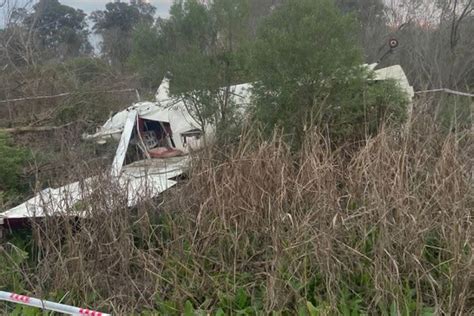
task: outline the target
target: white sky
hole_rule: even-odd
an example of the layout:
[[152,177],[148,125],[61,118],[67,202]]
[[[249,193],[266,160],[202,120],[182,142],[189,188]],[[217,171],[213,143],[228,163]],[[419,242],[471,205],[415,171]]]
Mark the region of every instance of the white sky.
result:
[[[66,5],[83,10],[85,13],[89,14],[93,11],[98,10],[104,10],[106,3],[114,1],[112,0],[59,0],[62,4]],[[167,17],[169,14],[169,9],[174,0],[151,0],[150,2],[156,9],[156,15],[163,17]],[[25,0],[10,0],[9,2],[13,5],[14,3],[18,7],[22,6],[31,1]],[[6,12],[5,13],[6,7],[0,9],[0,28],[3,26]],[[122,2],[128,2],[128,0],[122,0]],[[3,0],[0,0],[1,4]]]
[[[89,14],[96,10],[104,10],[107,3],[115,1],[113,0],[59,0],[62,4],[66,5],[83,10],[85,13]],[[164,17],[168,17],[170,7],[174,0],[150,0],[150,3],[156,8],[156,12],[157,16]],[[92,33],[89,39],[95,50],[97,53],[99,47],[100,41],[100,37]],[[7,9],[5,6],[4,8],[0,8],[0,28],[4,27],[4,26]],[[27,0],[10,0],[9,3],[13,5],[16,4],[16,7],[20,7],[31,1]],[[122,2],[128,2],[128,0],[122,0]],[[1,4],[3,0],[0,0]]]
[[[63,4],[73,7],[81,9],[87,13],[97,10],[101,10],[105,9],[105,4],[113,1],[107,0],[58,0]],[[173,0],[151,0],[150,2],[157,10],[157,15],[164,17],[168,16],[168,12]],[[121,2],[129,2],[123,0]]]

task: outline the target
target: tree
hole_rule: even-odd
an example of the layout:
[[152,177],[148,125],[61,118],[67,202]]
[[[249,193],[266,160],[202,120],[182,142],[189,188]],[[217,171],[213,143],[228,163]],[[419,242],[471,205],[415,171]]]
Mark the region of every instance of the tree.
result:
[[364,51],[366,61],[370,63],[377,62],[384,52],[383,49],[389,47],[382,45],[389,43],[389,35],[390,33],[387,24],[385,12],[386,8],[383,0],[336,0],[335,2],[336,6],[340,9],[343,14],[351,14],[356,17],[358,27],[357,29],[360,42]]
[[403,4],[403,10],[394,7],[389,11],[391,24],[397,29],[396,34],[401,44],[396,53],[385,61],[391,64],[396,63],[401,65],[406,70],[408,78],[416,88],[422,90],[426,89],[447,88],[459,90],[465,90],[472,86],[472,78],[474,74],[474,37],[472,36],[474,28],[474,0],[441,0],[436,2],[420,0],[416,1],[400,0]]
[[194,0],[176,1],[170,9],[170,17],[166,20],[159,20],[156,26],[147,30],[142,29],[135,33],[134,51],[131,62],[141,71],[142,75],[149,77],[153,75],[158,78],[167,72],[171,74],[171,93],[177,99],[184,102],[190,113],[200,124],[203,130],[210,124],[217,126],[220,132],[227,130],[237,121],[233,118],[236,112],[231,96],[231,85],[246,80],[246,59],[248,48],[246,41],[249,32],[248,23],[248,0],[218,0],[205,2]]
[[281,4],[285,0],[254,0],[249,3],[250,7],[249,12],[249,20],[251,32],[252,36],[255,36],[259,25],[263,19],[267,17],[277,6]]
[[363,24],[368,24],[372,18],[383,18],[385,6],[383,0],[336,0],[335,2],[337,7],[344,13],[356,13],[359,21]]
[[[351,16],[343,16],[330,0],[314,1],[310,0],[289,1],[278,7],[264,23],[259,31],[255,47],[253,67],[257,81],[254,89],[256,105],[254,110],[256,119],[263,123],[265,128],[270,131],[277,127],[283,129],[286,134],[290,136],[296,146],[300,145],[303,140],[306,129],[310,126],[316,125],[326,128],[335,141],[351,137],[364,136],[370,124],[364,124],[367,110],[378,112],[377,119],[394,114],[402,115],[403,110],[390,108],[391,100],[385,100],[385,104],[365,104],[364,95],[368,75],[366,70],[361,66],[362,60],[361,50],[357,41],[355,22]],[[373,103],[376,99],[371,97]]]
[[34,39],[30,36],[31,32],[25,27],[23,21],[28,15],[27,9],[22,8],[15,8],[8,16],[8,20],[4,29],[0,29],[0,60],[1,66],[4,71],[9,71],[13,68],[16,68],[32,64],[34,61],[33,55],[35,55]]
[[87,25],[85,20],[86,14],[81,10],[70,7],[62,4],[57,0],[41,0],[33,6],[33,11],[25,16],[22,20],[25,27],[29,30],[33,30],[37,40],[36,42],[39,49],[46,52],[50,56],[58,57],[63,60],[67,57],[76,56],[89,53],[91,50],[91,46],[88,40],[88,36]]
[[96,11],[91,14],[91,19],[94,23],[93,30],[102,36],[102,52],[114,66],[124,67],[131,53],[132,37],[133,31],[141,24],[153,24],[154,18],[155,8],[149,4],[141,3],[129,4],[122,2],[106,3],[106,9],[102,11]]

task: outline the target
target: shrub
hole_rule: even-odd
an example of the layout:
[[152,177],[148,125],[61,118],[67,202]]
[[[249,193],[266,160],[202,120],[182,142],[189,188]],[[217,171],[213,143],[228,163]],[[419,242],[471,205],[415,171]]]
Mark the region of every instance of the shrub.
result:
[[19,194],[23,192],[27,189],[26,184],[21,178],[22,170],[28,161],[29,155],[28,150],[14,146],[8,134],[0,133],[0,205],[10,201],[16,197]]
[[[398,87],[397,83],[391,80],[373,82],[367,81],[360,86],[356,85],[346,88],[339,96],[335,96],[335,107],[325,115],[325,122],[329,122],[327,126],[330,128],[329,132],[333,140],[339,142],[365,139],[372,136],[376,135],[381,125],[389,125],[397,128],[401,128],[402,123],[406,121],[407,115],[408,96]],[[351,99],[347,97],[347,94],[351,95]]]
[[[259,81],[255,84],[256,105],[254,110],[256,119],[262,122],[268,131],[272,131],[275,127],[282,128],[299,147],[305,132],[312,126],[317,125],[327,130],[333,141],[338,142],[366,134],[381,117],[390,117],[398,120],[403,118],[404,102],[400,102],[400,93],[391,85],[387,83],[379,86],[367,86],[368,71],[362,65],[361,50],[357,43],[356,26],[352,16],[342,16],[331,1],[300,0],[302,1],[288,1],[276,9],[259,30],[254,52],[254,72]],[[388,89],[394,93],[384,96]]]

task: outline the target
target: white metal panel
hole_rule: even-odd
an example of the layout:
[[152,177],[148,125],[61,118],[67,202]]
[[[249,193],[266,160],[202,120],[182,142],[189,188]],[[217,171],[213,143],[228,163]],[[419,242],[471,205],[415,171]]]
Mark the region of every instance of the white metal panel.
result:
[[133,110],[129,112],[124,128],[120,142],[117,149],[115,157],[112,164],[111,173],[111,177],[118,177],[122,169],[123,164],[125,160],[126,153],[129,145],[132,133],[136,123],[137,111]]
[[[134,206],[142,200],[148,198],[154,198],[164,191],[174,186],[177,182],[171,179],[180,175],[186,170],[189,162],[189,156],[161,159],[154,159],[139,161],[124,167],[118,179],[118,185],[127,197],[128,201],[128,206]],[[94,191],[96,178],[88,178],[81,182],[75,182],[56,189],[49,188],[42,191],[34,197],[26,202],[0,214],[0,225],[3,224],[3,220],[8,219],[40,218],[46,215],[67,215],[83,217],[89,215],[89,212],[82,213],[77,209],[71,209],[75,204],[89,196]]]

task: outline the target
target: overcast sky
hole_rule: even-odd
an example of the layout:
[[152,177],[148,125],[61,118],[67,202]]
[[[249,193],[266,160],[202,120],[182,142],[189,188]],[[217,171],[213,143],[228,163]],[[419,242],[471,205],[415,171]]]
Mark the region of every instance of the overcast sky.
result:
[[[85,13],[89,14],[93,11],[98,10],[104,10],[106,3],[114,1],[112,0],[59,0],[62,4],[66,5],[83,10]],[[174,0],[151,0],[150,2],[156,9],[156,15],[163,17],[168,17],[169,13],[169,9]],[[90,40],[95,49],[98,50],[100,39],[97,35],[91,35]],[[0,9],[0,28],[4,27],[5,21],[5,7]],[[28,2],[28,0],[14,0],[9,3],[16,3],[20,6]],[[127,0],[122,0],[122,2],[130,2]],[[0,4],[2,1],[0,0]]]
[[[106,3],[114,1],[112,0],[59,0],[62,4],[70,6],[76,8],[81,9],[88,14],[96,10],[104,10]],[[163,17],[168,17],[169,9],[173,1],[174,0],[151,0],[150,2],[155,8],[156,6],[157,15]],[[4,23],[5,11],[6,7],[0,9],[0,27],[2,27]],[[9,3],[17,3],[20,7],[29,1],[27,0],[14,0]],[[130,2],[127,0],[122,0],[122,2]],[[0,0],[1,4],[3,0]]]
[[[105,4],[112,1],[108,0],[58,0],[63,4],[73,7],[81,9],[87,13],[89,13],[95,10],[101,10],[105,9]],[[174,0],[150,0],[151,4],[157,9],[157,13],[159,16],[166,17],[168,14],[169,9],[173,1]],[[127,2],[129,1],[122,0],[122,2]]]

